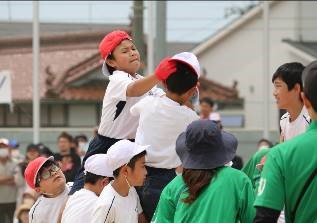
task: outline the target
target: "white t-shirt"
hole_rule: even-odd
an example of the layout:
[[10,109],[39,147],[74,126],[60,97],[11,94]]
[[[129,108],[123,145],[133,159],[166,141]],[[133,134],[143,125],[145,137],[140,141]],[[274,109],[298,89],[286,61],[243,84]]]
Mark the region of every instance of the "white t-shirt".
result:
[[125,72],[121,71],[114,71],[112,75],[109,76],[109,82],[104,96],[101,120],[98,131],[99,134],[107,137],[119,139],[134,139],[136,131],[138,124],[138,117],[131,116],[130,112],[130,108],[142,98],[146,95],[162,95],[165,93],[160,89],[155,87],[151,89],[148,93],[140,97],[126,97],[126,91],[129,84],[138,79],[144,78],[138,74],[134,77]]
[[310,123],[310,118],[306,108],[303,105],[303,107],[300,114],[298,116],[295,121],[290,122],[290,115],[288,112],[283,115],[280,120],[281,133],[281,137],[282,141],[285,141],[290,139],[296,136],[305,132],[307,128]]
[[91,191],[84,188],[80,190],[79,190],[69,197],[65,209],[64,209],[61,222],[64,223],[87,223],[91,222],[93,210],[94,210],[95,202],[97,201],[98,197],[95,193]]
[[146,159],[146,165],[151,167],[168,169],[175,168],[181,164],[179,157],[177,156],[175,148],[176,144],[176,140],[180,133],[186,130],[187,125],[193,121],[199,119],[199,116],[192,110],[186,106],[182,106],[178,103],[170,99],[166,96],[159,97],[147,96],[131,108],[131,115],[140,116],[139,124],[136,135],[135,142],[141,145],[151,145],[147,150]]
[[34,204],[29,212],[29,223],[56,223],[60,214],[60,211],[66,201],[68,197],[68,194],[70,190],[68,185],[66,185],[64,192],[58,196],[54,198],[47,198],[42,195],[37,200]]
[[128,196],[123,197],[116,192],[112,186],[112,182],[105,187],[97,200],[94,210],[93,215],[91,222],[98,223],[138,223],[138,215],[143,212],[139,199],[138,195],[134,187],[131,187],[129,191]]

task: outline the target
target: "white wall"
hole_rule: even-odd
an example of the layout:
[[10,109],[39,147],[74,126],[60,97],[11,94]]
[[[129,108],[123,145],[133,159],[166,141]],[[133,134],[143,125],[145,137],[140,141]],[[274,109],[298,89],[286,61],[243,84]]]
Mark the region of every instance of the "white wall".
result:
[[[241,97],[245,98],[245,107],[246,129],[262,129],[263,123],[263,65],[263,29],[263,21],[261,13],[259,15],[205,51],[198,55],[201,66],[206,68],[208,77],[227,85],[232,85],[234,80],[238,80],[238,89]],[[286,44],[282,42],[282,39],[288,38],[293,40],[297,40],[299,33],[299,24],[296,19],[292,19],[298,12],[298,2],[282,2],[276,4],[271,7],[270,14],[270,76],[266,78],[270,85],[270,95],[272,95],[272,90],[271,77],[275,70],[283,63],[294,61],[298,61],[306,64],[310,61],[305,61],[297,56],[290,52]],[[278,130],[278,113],[273,96],[270,97],[270,112],[269,114],[271,130]],[[305,2],[303,8],[308,8],[312,12],[312,8],[317,9],[317,2]],[[302,23],[308,19],[301,19]],[[313,15],[307,14],[310,18]],[[310,34],[314,34],[316,32],[311,32]],[[302,13],[303,17],[306,13]],[[309,35],[307,31],[305,35]]]

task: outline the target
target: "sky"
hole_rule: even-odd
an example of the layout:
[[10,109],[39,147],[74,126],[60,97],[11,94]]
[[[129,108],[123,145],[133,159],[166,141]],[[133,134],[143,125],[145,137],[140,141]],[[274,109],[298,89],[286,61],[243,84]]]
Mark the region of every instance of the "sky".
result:
[[[238,15],[233,15],[225,19],[226,10],[230,7],[245,7],[250,4],[257,2],[255,1],[167,1],[167,41],[195,42],[199,42],[210,36],[233,19]],[[100,23],[129,24],[129,17],[133,15],[132,7],[133,1],[40,1],[40,22],[61,22],[84,23]],[[0,1],[0,21],[32,21],[32,1]],[[147,2],[144,3],[145,9],[145,19],[144,28],[146,34],[147,32]]]

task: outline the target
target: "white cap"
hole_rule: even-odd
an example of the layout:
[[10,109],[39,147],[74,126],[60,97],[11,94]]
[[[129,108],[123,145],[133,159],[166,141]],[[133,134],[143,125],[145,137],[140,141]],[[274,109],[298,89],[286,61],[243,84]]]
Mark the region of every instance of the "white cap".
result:
[[183,52],[175,55],[170,59],[175,60],[182,62],[186,62],[185,63],[191,66],[198,76],[199,79],[200,75],[200,66],[197,58],[193,53],[187,52]]
[[209,117],[210,120],[217,121],[221,121],[221,117],[219,113],[215,112],[212,112]]
[[86,161],[84,165],[85,171],[96,175],[107,177],[113,177],[113,172],[111,168],[109,166],[109,159],[107,154],[96,154],[91,156],[86,160]]
[[128,140],[120,140],[109,148],[107,154],[109,158],[109,165],[112,170],[113,171],[126,164],[129,163],[132,158],[146,150],[150,146],[141,146],[135,143]]
[[0,138],[0,144],[6,146],[6,147],[9,146],[9,140],[5,138]]

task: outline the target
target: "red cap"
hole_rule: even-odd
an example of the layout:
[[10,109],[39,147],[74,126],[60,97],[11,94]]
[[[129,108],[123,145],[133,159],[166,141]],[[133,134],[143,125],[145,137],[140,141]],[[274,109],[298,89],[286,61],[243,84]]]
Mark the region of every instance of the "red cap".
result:
[[117,46],[125,39],[132,40],[132,39],[126,32],[119,30],[115,30],[106,35],[100,43],[99,46],[99,51],[101,55],[101,57],[105,60],[109,55],[115,48]]
[[25,170],[24,175],[24,177],[27,183],[30,187],[34,189],[35,188],[36,180],[37,175],[39,171],[43,165],[45,163],[49,160],[54,161],[54,160],[53,156],[51,156],[47,158],[45,157],[39,157],[34,160],[30,162]]

